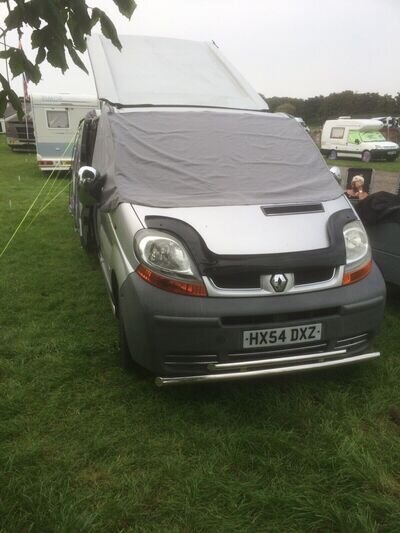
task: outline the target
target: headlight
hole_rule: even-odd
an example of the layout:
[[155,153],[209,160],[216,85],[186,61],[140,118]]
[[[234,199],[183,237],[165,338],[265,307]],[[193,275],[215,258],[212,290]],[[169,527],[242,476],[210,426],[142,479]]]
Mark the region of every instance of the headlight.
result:
[[345,225],[343,230],[346,252],[346,262],[345,271],[343,279],[343,285],[351,284],[361,280],[368,275],[372,268],[371,252],[367,235],[365,229],[360,221],[354,221]]
[[135,250],[140,260],[145,264],[154,270],[167,274],[178,275],[183,278],[192,277],[198,277],[196,270],[188,254],[181,243],[173,237],[167,234],[161,232],[150,230],[141,230],[137,235],[135,242]]
[[140,231],[135,235],[134,246],[135,252],[140,263],[136,271],[139,276],[147,282],[164,290],[180,294],[195,296],[208,296],[201,277],[193,261],[183,245],[174,236],[155,230],[145,229]]
[[358,220],[345,225],[343,231],[346,250],[346,264],[351,265],[360,261],[369,253],[369,244],[368,237],[364,228]]

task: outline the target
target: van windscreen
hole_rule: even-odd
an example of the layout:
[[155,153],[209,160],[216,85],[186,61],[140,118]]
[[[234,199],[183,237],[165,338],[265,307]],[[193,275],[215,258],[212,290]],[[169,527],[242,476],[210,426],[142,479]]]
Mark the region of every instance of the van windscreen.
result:
[[103,108],[99,122],[93,161],[93,165],[99,173],[106,176],[102,206],[103,210],[112,210],[121,202],[162,207],[184,207],[228,205],[262,205],[286,203],[313,203],[338,198],[343,191],[332,176],[316,145],[301,125],[284,115],[252,112],[225,111],[206,109],[193,110],[161,109],[152,109],[118,113]]
[[386,140],[382,133],[378,131],[372,131],[368,132],[360,132],[360,136],[362,141],[365,142],[382,142],[386,141]]

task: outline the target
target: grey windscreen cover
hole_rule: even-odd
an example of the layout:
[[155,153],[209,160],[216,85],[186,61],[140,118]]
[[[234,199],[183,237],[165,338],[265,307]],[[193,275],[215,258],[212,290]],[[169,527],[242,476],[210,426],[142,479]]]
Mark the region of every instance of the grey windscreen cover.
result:
[[185,207],[241,205],[259,205],[321,202],[340,197],[342,191],[330,172],[317,147],[304,128],[293,119],[278,114],[208,110],[141,110],[119,113],[104,107],[100,119],[93,160],[93,164],[99,173],[106,176],[102,199],[102,208],[108,212],[122,202],[160,207]]

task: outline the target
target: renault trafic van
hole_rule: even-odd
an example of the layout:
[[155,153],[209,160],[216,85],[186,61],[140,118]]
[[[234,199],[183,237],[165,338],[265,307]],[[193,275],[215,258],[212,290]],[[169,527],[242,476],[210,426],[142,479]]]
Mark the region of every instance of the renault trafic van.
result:
[[154,374],[158,385],[245,379],[334,367],[371,360],[381,354],[368,348],[383,316],[386,290],[381,274],[373,262],[365,229],[304,128],[286,115],[269,113],[265,102],[222,56],[215,44],[159,38],[122,36],[122,54],[97,35],[89,41],[89,50],[102,110],[87,117],[81,124],[75,148],[71,209],[84,248],[96,249],[120,329],[121,366],[130,369],[134,360]]
[[321,136],[321,153],[332,160],[339,158],[343,158],[360,159],[366,163],[374,159],[385,159],[389,161],[393,161],[398,157],[400,149],[398,144],[386,140],[384,136],[380,131],[383,127],[383,123],[378,120],[370,119],[352,119],[349,117],[339,117],[339,119],[333,120],[327,120],[324,124]]

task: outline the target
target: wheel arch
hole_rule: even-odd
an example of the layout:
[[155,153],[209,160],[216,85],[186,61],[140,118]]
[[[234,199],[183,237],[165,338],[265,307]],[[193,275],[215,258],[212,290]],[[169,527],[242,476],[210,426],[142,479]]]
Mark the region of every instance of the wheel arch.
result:
[[111,273],[111,293],[112,301],[114,305],[115,316],[118,318],[119,316],[119,286],[116,274],[114,270],[112,270]]

